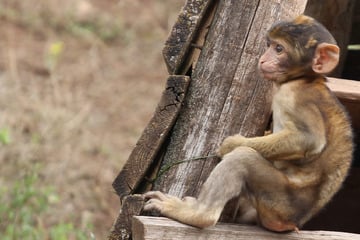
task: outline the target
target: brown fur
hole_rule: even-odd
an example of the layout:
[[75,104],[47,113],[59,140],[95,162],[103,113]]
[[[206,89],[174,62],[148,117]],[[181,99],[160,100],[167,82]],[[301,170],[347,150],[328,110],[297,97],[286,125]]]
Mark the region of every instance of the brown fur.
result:
[[[241,206],[241,212],[248,214],[243,218],[250,222],[256,217],[259,223],[267,229],[280,232],[298,229],[324,206],[340,188],[350,166],[352,155],[352,132],[348,118],[342,106],[326,86],[323,74],[332,70],[337,65],[339,52],[338,48],[332,41],[332,36],[312,18],[301,16],[291,22],[277,24],[269,31],[268,38],[269,47],[260,59],[259,68],[264,78],[273,81],[276,89],[273,101],[273,133],[265,136],[249,138],[237,135],[226,138],[217,152],[223,159],[215,168],[203,186],[198,198],[187,198],[183,200],[158,192],[151,192],[144,195],[149,199],[145,206],[145,210],[157,209],[164,215],[194,226],[205,227],[216,223],[227,201],[239,195],[247,199]],[[302,35],[300,40],[293,38],[291,29],[297,33]]]

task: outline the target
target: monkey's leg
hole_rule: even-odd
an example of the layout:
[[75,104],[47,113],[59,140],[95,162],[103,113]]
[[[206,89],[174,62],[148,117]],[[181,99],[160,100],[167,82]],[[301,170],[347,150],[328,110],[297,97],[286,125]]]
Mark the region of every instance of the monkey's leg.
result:
[[149,192],[145,194],[145,198],[151,199],[145,204],[144,210],[158,210],[163,215],[187,224],[203,228],[216,224],[226,203],[231,199],[239,195],[243,186],[243,180],[246,170],[239,163],[238,158],[242,158],[243,156],[234,156],[229,153],[214,169],[202,187],[198,199],[191,197],[186,197],[182,199],[159,192]]
[[[237,208],[235,208],[236,212],[233,212],[233,221],[237,223],[244,224],[252,224],[252,225],[257,223],[257,211],[255,207],[253,205],[250,197],[246,190],[243,190],[240,196],[237,200]],[[234,210],[234,209],[230,209],[233,210]]]
[[[280,232],[284,231],[297,230],[297,223],[294,219],[299,219],[293,216],[301,216],[302,213],[299,214],[299,209],[308,210],[311,206],[311,198],[296,199],[296,197],[299,193],[295,194],[295,191],[289,183],[288,178],[279,170],[274,167],[269,161],[264,158],[256,151],[251,148],[245,147],[239,147],[224,156],[224,160],[231,159],[237,161],[238,167],[237,172],[240,172],[239,168],[243,169],[243,180],[246,185],[246,190],[251,194],[254,199],[254,206],[256,209],[260,223],[266,228],[270,230]],[[228,169],[228,172],[234,170]]]

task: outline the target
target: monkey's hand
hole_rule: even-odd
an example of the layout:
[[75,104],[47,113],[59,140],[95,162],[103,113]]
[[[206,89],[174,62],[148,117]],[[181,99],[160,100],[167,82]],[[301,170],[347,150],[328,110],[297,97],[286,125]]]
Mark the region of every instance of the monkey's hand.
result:
[[234,136],[227,137],[222,143],[216,152],[217,156],[221,157],[221,158],[226,154],[230,152],[236,148],[236,147],[243,146],[246,141],[246,138],[240,135],[232,135]]

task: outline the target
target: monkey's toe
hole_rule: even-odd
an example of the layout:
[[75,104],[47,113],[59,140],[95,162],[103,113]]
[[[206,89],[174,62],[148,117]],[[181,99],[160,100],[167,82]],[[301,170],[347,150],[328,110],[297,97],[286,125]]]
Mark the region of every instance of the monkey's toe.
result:
[[149,200],[145,203],[145,204],[143,208],[144,211],[159,211],[161,214],[162,210],[162,202],[160,200],[156,199],[151,199]]
[[144,194],[143,195],[145,199],[158,199],[162,201],[166,200],[167,198],[168,200],[168,196],[165,194],[159,191],[150,191]]

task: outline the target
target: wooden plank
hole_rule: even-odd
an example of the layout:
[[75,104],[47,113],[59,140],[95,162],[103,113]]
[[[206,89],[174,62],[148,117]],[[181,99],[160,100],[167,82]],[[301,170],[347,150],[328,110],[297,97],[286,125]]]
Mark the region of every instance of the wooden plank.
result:
[[143,179],[148,169],[153,162],[156,155],[157,155],[162,144],[166,138],[177,116],[184,98],[190,79],[188,76],[177,76],[169,76],[166,87],[159,103],[152,118],[142,134],[126,163],[114,181],[113,186],[117,193],[121,198],[132,193]]
[[122,207],[118,217],[113,226],[109,235],[108,240],[124,240],[131,239],[131,234],[132,224],[131,217],[135,215],[139,215],[142,208],[143,208],[144,202],[144,198],[140,195],[129,195],[124,198],[122,203]]
[[335,94],[338,98],[342,99],[351,100],[359,103],[360,105],[360,82],[358,81],[350,80],[335,78],[327,78],[327,85]]
[[256,226],[229,224],[220,223],[215,226],[204,229],[195,228],[166,218],[158,217],[149,217],[139,216],[133,218],[133,240],[178,240],[182,239],[191,240],[217,240],[221,239],[232,240],[251,240],[249,239],[258,240],[360,240],[360,234],[355,234],[338,232],[324,231],[304,231],[302,230],[298,233],[294,232],[288,233],[273,233]]
[[352,126],[355,132],[360,132],[360,81],[347,80],[343,79],[333,78],[328,78],[327,86],[332,90],[346,108],[350,116],[352,122]]
[[209,7],[214,7],[214,3],[218,1],[204,0],[187,0],[183,8],[179,14],[178,18],[172,29],[172,30],[163,50],[163,54],[166,65],[170,74],[184,74],[187,72],[189,65],[183,66],[184,62],[186,62],[187,58],[191,58],[191,54],[188,53],[192,47],[192,43],[198,42],[196,40],[197,36],[201,35],[201,29],[200,25],[204,23],[204,18],[208,18],[212,11],[208,11]]

